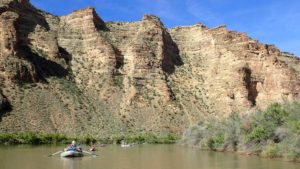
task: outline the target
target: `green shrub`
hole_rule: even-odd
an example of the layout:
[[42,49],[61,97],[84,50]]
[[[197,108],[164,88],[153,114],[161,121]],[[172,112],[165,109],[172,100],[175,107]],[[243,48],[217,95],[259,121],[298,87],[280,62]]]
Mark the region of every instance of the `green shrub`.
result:
[[285,126],[289,129],[294,133],[298,133],[299,136],[300,134],[300,103],[294,102],[296,103],[290,104],[284,107],[287,109],[288,113],[288,114],[285,118]]
[[165,144],[170,144],[174,143],[178,140],[178,136],[170,134],[171,133],[169,133],[165,135],[161,135],[156,142],[156,143]]
[[298,135],[290,135],[290,136],[285,138],[282,142],[279,143],[280,148],[283,156],[286,161],[294,161],[298,158],[300,158],[300,136]]
[[[126,133],[118,134],[112,135],[108,137],[97,139],[89,135],[75,139],[82,143],[89,145],[98,141],[105,144],[120,144],[122,140],[128,143],[135,143],[139,144],[143,143],[160,144],[171,144],[176,142],[179,138],[179,136],[172,134],[164,134],[146,133],[140,134]],[[60,134],[53,134],[37,133],[27,132],[25,133],[0,133],[0,144],[48,144],[69,143],[75,138],[68,138],[64,135]]]
[[223,148],[225,149],[229,147],[230,147],[235,151],[240,139],[241,131],[241,117],[236,113],[234,112],[229,115],[229,116],[225,121],[223,126],[224,134],[224,141]]
[[269,139],[276,141],[275,132],[277,128],[284,126],[285,123],[289,114],[286,109],[285,106],[277,103],[273,104],[271,104],[265,111],[261,112],[259,112],[253,117],[251,126],[250,130],[247,131],[246,138],[248,142],[264,143]]
[[28,133],[21,133],[19,136],[19,138],[22,140],[20,141],[26,144],[39,144],[41,143],[41,139],[35,134],[30,132]]
[[214,145],[215,143],[214,147],[220,147],[224,145],[225,141],[225,135],[222,133],[217,134],[213,139],[214,139]]
[[97,141],[96,139],[89,135],[87,135],[81,139],[80,138],[80,142],[81,142],[87,145],[95,144]]
[[157,144],[171,144],[177,142],[178,139],[179,141],[179,136],[171,134],[164,134],[146,133],[135,134],[131,133],[124,133],[122,134],[117,134],[110,137],[103,138],[99,139],[99,142],[107,144],[121,144],[122,141],[124,141],[127,143],[133,143],[140,144],[144,143]]
[[210,137],[207,141],[207,147],[211,150],[215,150],[216,149],[215,146],[215,140],[211,138]]
[[285,121],[284,121],[285,119],[288,115],[289,114],[284,107],[284,106],[278,103],[273,103],[275,104],[270,105],[267,109],[263,114],[264,119],[262,120],[267,121],[272,123],[276,126],[280,126],[283,125]]
[[247,141],[253,141],[257,143],[260,143],[267,140],[268,139],[270,134],[267,130],[267,129],[262,126],[256,126],[256,128],[255,126],[249,134],[248,134],[246,138],[247,138]]
[[66,136],[58,134],[40,134],[29,132],[25,132],[21,133],[0,133],[0,144],[34,144],[32,145],[41,144],[46,144],[61,143],[65,143],[69,141]]
[[191,127],[186,131],[184,132],[183,136],[183,140],[180,141],[184,144],[185,144],[193,146],[198,145],[203,138],[206,137],[207,128],[203,124],[199,123],[200,124]]
[[202,149],[217,150],[222,148],[222,150],[233,150],[238,151],[238,150],[254,152],[265,157],[283,157],[290,161],[300,158],[300,103],[282,104],[275,103],[270,105],[265,111],[261,111],[251,115],[241,116],[236,113],[232,113],[225,119],[221,120],[213,118],[209,118],[188,129],[184,134],[181,143],[194,146],[198,146]]
[[269,143],[262,152],[261,155],[262,157],[266,157],[271,158],[281,157],[280,148],[278,144],[273,143]]

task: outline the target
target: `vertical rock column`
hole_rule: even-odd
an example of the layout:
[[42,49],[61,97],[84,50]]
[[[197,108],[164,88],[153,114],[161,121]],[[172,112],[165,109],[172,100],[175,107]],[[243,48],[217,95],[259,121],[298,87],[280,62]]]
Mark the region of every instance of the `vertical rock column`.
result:
[[[33,66],[29,63],[23,59],[16,46],[18,41],[17,31],[15,25],[19,17],[18,13],[7,11],[0,14],[0,53],[1,51],[0,60],[0,76],[5,79],[9,79],[19,81],[35,81],[36,77],[35,70]],[[6,73],[3,72],[5,71]]]
[[15,56],[15,51],[16,51],[15,47],[17,42],[17,39],[15,25],[14,25],[16,20],[18,19],[18,14],[14,12],[10,12],[9,11],[1,13],[0,18],[0,33],[1,31],[0,38],[1,45],[0,49],[1,53],[1,58],[12,56],[12,57]]

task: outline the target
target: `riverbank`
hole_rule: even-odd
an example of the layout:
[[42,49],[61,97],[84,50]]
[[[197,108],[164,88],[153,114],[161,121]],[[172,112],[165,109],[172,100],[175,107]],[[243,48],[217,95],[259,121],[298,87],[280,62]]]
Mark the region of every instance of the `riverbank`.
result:
[[141,134],[129,133],[120,133],[101,138],[95,138],[89,135],[75,138],[70,138],[61,134],[29,133],[0,133],[0,144],[31,144],[35,145],[40,144],[67,144],[74,140],[82,144],[88,145],[92,143],[107,144],[120,144],[123,139],[127,143],[133,143],[140,144],[144,143],[157,144],[172,144],[180,141],[181,144],[195,147],[205,150],[228,152],[237,152],[246,155],[256,155],[268,158],[280,158],[289,161],[300,162],[300,103],[284,104],[280,104],[276,103],[271,105],[264,111],[259,111],[255,114],[241,115],[237,113],[233,113],[226,119],[207,118],[187,130],[184,134],[182,138],[178,135],[168,134],[146,133]]
[[107,144],[120,144],[123,139],[127,143],[135,143],[140,144],[144,143],[157,144],[172,144],[177,142],[181,138],[177,135],[169,134],[156,134],[152,133],[138,134],[126,134],[112,135],[109,137],[99,138],[95,138],[89,135],[81,137],[75,138],[71,138],[66,136],[62,134],[53,134],[39,133],[25,132],[20,133],[0,133],[0,144],[30,144],[34,145],[43,144],[67,144],[74,140],[78,141],[80,143],[88,145],[92,143]]
[[226,119],[222,119],[222,120],[214,118],[206,119],[200,122],[186,131],[181,142],[182,144],[190,146],[198,147],[201,149],[216,151],[230,151],[239,152],[243,154],[253,154],[268,158],[281,158],[287,161],[291,161],[300,162],[300,103],[284,104],[280,104],[276,103],[271,105],[264,111],[258,111],[257,113],[249,115],[241,115],[237,113],[233,113]]

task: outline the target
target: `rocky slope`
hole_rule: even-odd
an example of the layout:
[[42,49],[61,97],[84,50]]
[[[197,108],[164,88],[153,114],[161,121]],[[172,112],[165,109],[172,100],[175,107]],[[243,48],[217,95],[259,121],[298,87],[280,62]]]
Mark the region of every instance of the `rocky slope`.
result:
[[243,113],[250,113],[258,109],[263,109],[272,102],[300,101],[300,59],[288,53],[282,53],[272,45],[261,44],[257,41],[250,38],[245,34],[227,30],[226,27],[208,28],[201,24],[191,26],[166,29],[157,16],[145,15],[139,22],[104,22],[97,14],[93,8],[88,8],[76,11],[66,16],[58,17],[34,8],[27,0],[1,0],[0,5],[0,86],[1,90],[0,101],[0,132],[27,131],[58,132],[72,136],[76,134],[100,136],[123,132],[168,132],[179,133],[202,118],[213,115],[221,118],[233,111]]

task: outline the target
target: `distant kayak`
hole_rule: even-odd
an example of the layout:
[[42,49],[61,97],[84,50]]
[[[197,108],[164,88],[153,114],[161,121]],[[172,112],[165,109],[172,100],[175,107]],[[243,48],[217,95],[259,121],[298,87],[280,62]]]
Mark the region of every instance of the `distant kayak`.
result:
[[83,156],[83,152],[81,152],[70,150],[72,151],[65,151],[60,154],[61,157],[82,157]]
[[121,148],[122,146],[124,148],[133,146],[133,144],[121,144]]
[[123,139],[121,142],[121,147],[123,147],[124,148],[133,146],[133,144],[126,143]]

